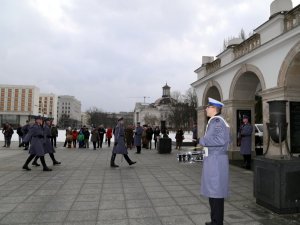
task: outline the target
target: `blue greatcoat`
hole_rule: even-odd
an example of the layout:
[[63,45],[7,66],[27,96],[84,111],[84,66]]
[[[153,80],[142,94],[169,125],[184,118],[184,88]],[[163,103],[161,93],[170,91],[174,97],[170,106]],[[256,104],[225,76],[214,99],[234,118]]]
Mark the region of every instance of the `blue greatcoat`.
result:
[[120,154],[128,154],[128,152],[125,143],[124,134],[125,136],[124,128],[122,124],[118,123],[118,124],[115,128],[114,136],[115,138],[115,144],[113,148],[113,153]]
[[199,142],[201,145],[208,148],[208,156],[204,157],[203,161],[203,165],[201,181],[201,194],[207,197],[212,198],[224,198],[228,196],[229,192],[229,170],[228,149],[230,142],[230,131],[229,126],[223,118],[219,116],[215,116],[210,119],[208,123],[204,137],[201,138]]
[[45,154],[48,153],[54,153],[55,151],[53,147],[50,139],[51,137],[51,131],[50,127],[46,124],[44,126],[44,131],[45,145],[44,143]]
[[142,138],[143,128],[141,126],[137,126],[139,127],[136,127],[135,131],[134,140],[134,145],[137,146],[141,146],[142,144],[142,140],[141,142]]
[[39,124],[35,124],[30,127],[28,132],[25,137],[24,136],[23,142],[27,143],[30,142],[29,154],[34,155],[40,156],[44,156],[45,152],[44,147],[45,141],[44,136],[44,132],[42,126],[38,125]]
[[251,154],[252,146],[252,138],[253,126],[251,124],[247,123],[248,124],[243,124],[240,129],[241,142],[240,145],[240,153],[243,155],[249,155]]

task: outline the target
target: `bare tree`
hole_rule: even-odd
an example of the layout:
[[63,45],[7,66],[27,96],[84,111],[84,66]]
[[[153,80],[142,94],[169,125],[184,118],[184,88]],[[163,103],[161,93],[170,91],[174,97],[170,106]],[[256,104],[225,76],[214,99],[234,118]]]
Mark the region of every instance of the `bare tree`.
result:
[[150,113],[147,113],[144,118],[144,120],[146,124],[150,124],[153,125],[158,123],[159,122],[159,118],[158,120],[157,116],[149,114]]

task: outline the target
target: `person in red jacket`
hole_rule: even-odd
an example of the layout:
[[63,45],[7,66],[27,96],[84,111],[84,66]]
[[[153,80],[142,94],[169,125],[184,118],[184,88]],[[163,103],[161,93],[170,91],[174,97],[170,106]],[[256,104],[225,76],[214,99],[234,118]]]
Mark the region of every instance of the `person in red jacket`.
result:
[[72,132],[73,146],[75,149],[76,147],[77,140],[78,134],[78,133],[76,129],[75,128]]
[[110,146],[111,141],[110,141],[112,137],[112,128],[107,128],[106,134],[106,138],[108,145],[109,148]]

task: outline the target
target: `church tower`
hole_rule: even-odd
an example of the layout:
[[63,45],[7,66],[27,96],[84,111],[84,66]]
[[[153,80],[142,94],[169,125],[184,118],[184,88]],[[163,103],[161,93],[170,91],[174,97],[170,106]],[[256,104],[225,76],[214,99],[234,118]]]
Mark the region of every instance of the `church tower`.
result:
[[172,97],[170,95],[170,91],[171,87],[168,86],[166,82],[166,84],[163,88],[162,86],[163,92],[162,98],[163,97]]

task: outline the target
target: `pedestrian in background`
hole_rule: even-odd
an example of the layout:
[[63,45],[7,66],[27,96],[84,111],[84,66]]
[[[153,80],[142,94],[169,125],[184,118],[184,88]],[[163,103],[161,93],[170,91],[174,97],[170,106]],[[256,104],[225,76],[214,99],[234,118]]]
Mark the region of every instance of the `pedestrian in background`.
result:
[[159,126],[156,126],[154,130],[154,139],[153,137],[155,145],[155,150],[157,147],[157,139],[158,139],[160,135],[160,131]]
[[107,128],[106,134],[106,138],[108,146],[109,147],[110,147],[112,135],[112,128],[108,127],[110,128]]
[[91,141],[93,144],[93,149],[96,150],[96,146],[98,142],[99,143],[100,136],[99,133],[99,129],[95,127],[94,127],[92,131],[91,132]]
[[135,145],[137,150],[136,153],[139,154],[141,153],[142,137],[143,129],[140,125],[140,122],[138,122],[136,128],[135,127],[134,140],[134,145]]
[[228,150],[230,142],[230,128],[226,121],[220,116],[223,103],[211,98],[208,98],[208,105],[206,108],[206,113],[209,118],[204,136],[199,141],[200,145],[203,146],[206,154],[203,160],[203,165],[201,181],[201,194],[209,198],[209,203],[211,211],[211,222],[206,222],[205,225],[223,225],[224,215],[224,199],[229,195],[229,169]]
[[87,127],[85,125],[83,131],[84,138],[84,142],[85,148],[89,148],[89,141],[90,133]]
[[78,135],[78,133],[76,129],[75,128],[72,132],[72,138],[73,148],[76,148],[77,141]]
[[11,125],[9,124],[8,123],[4,132],[5,142],[6,147],[9,148],[10,148],[12,135],[13,135],[14,131]]
[[132,125],[128,125],[126,129],[125,130],[125,137],[127,150],[128,148],[131,149],[132,149],[133,137],[133,129]]
[[54,125],[56,124],[52,124],[51,127],[51,142],[52,146],[56,148],[57,147],[56,144],[57,139],[58,135],[58,131],[57,126]]
[[23,126],[19,125],[16,132],[17,132],[18,136],[19,143],[19,147],[22,147],[20,145],[22,142],[23,135],[22,128],[22,127]]
[[152,149],[152,144],[153,130],[151,126],[149,124],[146,130],[147,147],[147,148]]
[[194,147],[194,149],[195,151],[198,143],[198,134],[197,123],[194,123],[193,125],[192,132],[192,136]]
[[182,128],[178,129],[175,136],[176,142],[176,149],[180,150],[183,142],[184,137],[184,133],[182,129],[180,129]]
[[100,148],[98,147],[102,148],[104,137],[104,136],[106,132],[105,127],[104,129],[104,125],[100,125],[98,129],[99,137],[99,139],[97,143],[98,143],[97,149],[98,148]]

